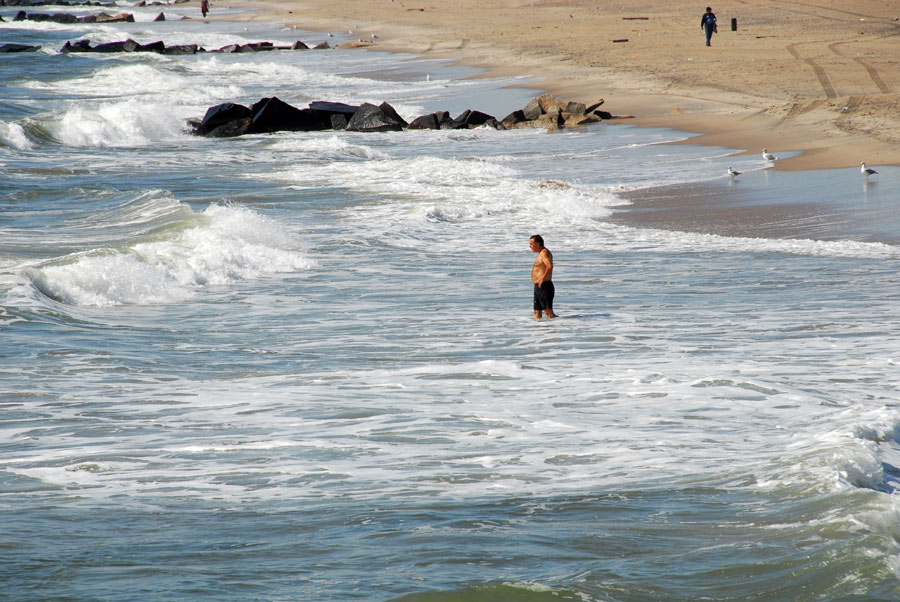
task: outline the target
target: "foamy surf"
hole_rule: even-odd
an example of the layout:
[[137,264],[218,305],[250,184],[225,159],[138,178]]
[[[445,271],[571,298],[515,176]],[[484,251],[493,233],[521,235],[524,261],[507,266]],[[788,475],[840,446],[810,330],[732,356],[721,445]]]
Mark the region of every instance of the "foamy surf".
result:
[[[0,469],[0,526],[7,542],[0,569],[6,597],[186,599],[533,599],[898,599],[898,362],[894,226],[897,170],[880,166],[877,183],[837,169],[810,174],[774,171],[736,149],[664,144],[690,134],[611,123],[568,131],[297,132],[218,139],[194,137],[178,125],[220,102],[250,103],[273,94],[298,104],[313,100],[391,102],[403,115],[473,108],[502,117],[534,94],[455,65],[355,50],[177,56],[33,54],[0,61],[6,99],[0,103],[0,254]],[[0,26],[49,50],[80,37],[204,44],[327,38],[249,21],[198,20],[196,4],[166,6],[167,22],[61,30]],[[835,237],[722,236],[706,229],[710,211],[728,203],[771,215],[803,204],[811,216],[837,215]],[[558,320],[533,320],[530,235],[540,232],[554,254]],[[694,212],[683,231],[617,225],[620,212],[657,211],[634,192],[658,186]],[[135,105],[148,107],[147,120],[127,114]],[[729,165],[744,173],[732,182],[725,174]]]
[[170,229],[154,239],[117,248],[95,249],[28,268],[26,272],[40,291],[52,299],[76,306],[151,305],[181,302],[193,296],[199,289],[252,279],[268,274],[306,270],[315,265],[301,250],[298,241],[280,225],[248,209],[232,206],[212,205],[202,215],[204,224],[180,229]]

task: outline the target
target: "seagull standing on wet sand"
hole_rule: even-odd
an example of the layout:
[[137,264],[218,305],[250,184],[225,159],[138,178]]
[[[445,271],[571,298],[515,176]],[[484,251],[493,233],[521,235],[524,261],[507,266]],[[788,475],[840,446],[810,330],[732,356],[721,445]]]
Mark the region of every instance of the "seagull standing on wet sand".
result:
[[727,171],[728,177],[729,175],[732,179],[733,178],[741,174],[742,172],[735,171],[732,167],[729,166]]
[[764,148],[762,151],[762,158],[767,161],[771,161],[770,162],[778,160],[778,157],[769,152]]
[[876,170],[867,167],[865,162],[860,162],[860,170],[861,174],[865,176],[868,181],[869,176],[878,173]]

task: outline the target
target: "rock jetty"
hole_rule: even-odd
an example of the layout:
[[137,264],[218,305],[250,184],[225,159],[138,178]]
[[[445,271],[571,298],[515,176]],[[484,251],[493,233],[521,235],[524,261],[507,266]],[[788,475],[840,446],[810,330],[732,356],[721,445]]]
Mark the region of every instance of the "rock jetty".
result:
[[[103,2],[87,0],[83,1],[57,0],[0,0],[0,6],[25,6],[29,7],[48,6],[88,6],[109,8],[118,6],[116,2]],[[169,5],[171,3],[159,1],[147,2],[143,0],[133,5],[137,7]],[[180,4],[189,2],[192,0],[174,0],[171,4]]]
[[174,54],[217,53],[249,53],[279,50],[294,50],[323,49],[332,48],[325,42],[311,47],[300,41],[295,42],[290,46],[276,46],[270,42],[261,42],[242,44],[232,44],[216,49],[208,50],[196,44],[187,44],[167,46],[162,41],[158,41],[146,44],[141,44],[131,39],[94,45],[92,46],[90,40],[85,39],[74,41],[68,41],[59,51],[63,53],[82,53],[93,52],[97,53],[142,52],[153,52],[170,55]]
[[282,131],[308,131],[341,130],[363,132],[375,132],[432,129],[470,129],[478,127],[490,127],[502,130],[528,128],[560,129],[595,123],[605,119],[625,118],[598,109],[605,102],[601,100],[589,106],[582,103],[562,101],[549,93],[531,100],[523,109],[515,111],[500,121],[493,116],[479,111],[467,110],[454,118],[445,110],[418,117],[408,124],[387,102],[377,105],[366,103],[357,106],[341,103],[317,101],[302,109],[293,106],[275,97],[264,98],[249,107],[231,102],[210,107],[202,119],[190,123],[195,134],[210,137],[233,137],[247,134],[270,133]]
[[22,21],[51,22],[62,24],[89,23],[112,23],[135,22],[134,17],[132,13],[121,13],[114,15],[110,15],[104,12],[99,13],[95,15],[88,15],[80,17],[69,13],[55,13],[51,14],[43,13],[27,13],[23,10],[17,13],[13,20],[16,22]]

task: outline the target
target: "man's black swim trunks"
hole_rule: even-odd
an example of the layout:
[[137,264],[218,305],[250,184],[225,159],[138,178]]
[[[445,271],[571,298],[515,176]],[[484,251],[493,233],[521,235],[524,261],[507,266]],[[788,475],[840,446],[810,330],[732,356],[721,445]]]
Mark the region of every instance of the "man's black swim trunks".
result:
[[534,310],[539,311],[552,310],[553,306],[553,300],[555,293],[555,288],[552,282],[546,281],[541,287],[534,283]]

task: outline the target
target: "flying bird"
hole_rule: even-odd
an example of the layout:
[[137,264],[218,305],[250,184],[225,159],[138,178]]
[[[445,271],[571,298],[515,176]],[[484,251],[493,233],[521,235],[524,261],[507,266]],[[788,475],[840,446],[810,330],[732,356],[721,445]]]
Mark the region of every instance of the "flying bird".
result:
[[875,170],[867,167],[865,162],[860,162],[860,170],[861,174],[865,176],[867,180],[870,175],[879,173]]
[[778,157],[769,152],[764,148],[762,151],[762,158],[767,161],[774,161],[778,160]]

